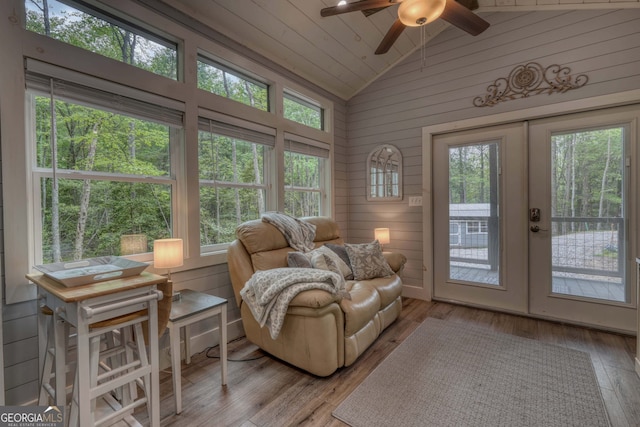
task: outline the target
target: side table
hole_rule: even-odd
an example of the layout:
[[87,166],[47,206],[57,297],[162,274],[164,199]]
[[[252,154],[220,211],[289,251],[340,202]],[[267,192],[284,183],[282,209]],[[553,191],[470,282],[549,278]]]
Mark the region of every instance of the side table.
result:
[[227,300],[199,292],[183,288],[180,292],[180,299],[173,301],[171,312],[168,323],[170,338],[172,374],[176,414],[180,414],[182,410],[181,380],[180,332],[183,327],[185,332],[185,361],[188,365],[191,361],[190,338],[190,325],[213,316],[219,315],[221,378],[222,385],[226,385],[227,381]]

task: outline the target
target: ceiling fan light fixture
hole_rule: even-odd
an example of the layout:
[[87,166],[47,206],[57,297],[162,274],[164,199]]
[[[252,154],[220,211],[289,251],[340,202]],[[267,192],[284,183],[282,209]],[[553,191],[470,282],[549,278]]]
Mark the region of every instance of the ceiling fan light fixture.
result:
[[433,21],[441,15],[446,5],[446,0],[405,0],[400,3],[398,10],[398,16],[400,20],[404,25],[414,27],[421,26]]

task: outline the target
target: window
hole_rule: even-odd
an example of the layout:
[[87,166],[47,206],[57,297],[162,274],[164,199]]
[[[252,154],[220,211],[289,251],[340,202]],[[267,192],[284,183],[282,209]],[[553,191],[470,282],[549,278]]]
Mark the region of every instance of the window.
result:
[[467,227],[467,234],[484,234],[488,233],[488,221],[469,221],[466,223]]
[[220,96],[234,100],[253,107],[263,111],[269,111],[268,87],[266,84],[259,81],[230,68],[217,63],[203,56],[198,56],[198,88],[202,89]]
[[218,121],[200,118],[199,123],[199,151],[200,209],[200,240],[203,247],[227,243],[235,240],[235,230],[238,224],[248,220],[259,218],[268,205],[267,176],[273,173],[271,158],[275,139],[275,130],[253,125],[254,129],[245,128]]
[[103,10],[98,10],[82,2],[49,0],[25,0],[26,16],[26,26],[28,30],[44,35],[99,54],[172,79],[177,79],[177,44],[136,25],[122,20]]
[[306,99],[300,95],[295,95],[288,92],[284,92],[284,116],[285,118],[312,128],[323,130],[324,128],[324,110],[313,101]]
[[[28,127],[32,136],[30,157],[33,192],[34,218],[35,252],[35,263],[59,262],[101,256],[150,252],[152,240],[171,236],[174,218],[172,204],[176,189],[176,182],[172,172],[171,147],[179,141],[181,113],[111,93],[107,93],[73,83],[27,72],[27,103],[29,110]],[[136,243],[132,250],[132,237]]]
[[[24,26],[3,26],[7,39],[0,47],[6,56],[5,78],[0,83],[3,118],[13,126],[2,126],[3,144],[3,168],[6,230],[4,274],[8,304],[35,298],[35,288],[27,284],[24,274],[36,264],[98,256],[127,255],[138,261],[150,261],[153,239],[172,236],[185,239],[185,270],[226,263],[225,247],[233,238],[237,222],[258,218],[263,211],[287,211],[296,215],[314,214],[331,215],[331,166],[329,152],[333,142],[331,101],[264,65],[216,43],[206,35],[189,29],[168,16],[147,9],[140,2],[92,0],[10,0],[9,4],[25,7]],[[16,84],[22,72],[26,78],[26,87]],[[184,45],[199,53],[195,57],[184,51]]]
[[327,195],[326,189],[330,182],[328,167],[329,149],[323,144],[313,141],[301,142],[301,138],[294,136],[289,136],[285,142],[286,149],[285,154],[285,213],[297,217],[321,215],[326,215],[328,210],[326,205]]

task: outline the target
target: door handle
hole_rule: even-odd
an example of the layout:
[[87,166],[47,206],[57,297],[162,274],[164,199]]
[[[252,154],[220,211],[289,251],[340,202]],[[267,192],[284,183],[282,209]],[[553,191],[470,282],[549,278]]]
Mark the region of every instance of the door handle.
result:
[[536,233],[540,231],[548,231],[548,230],[540,228],[538,225],[533,225],[531,226],[530,227],[530,231]]

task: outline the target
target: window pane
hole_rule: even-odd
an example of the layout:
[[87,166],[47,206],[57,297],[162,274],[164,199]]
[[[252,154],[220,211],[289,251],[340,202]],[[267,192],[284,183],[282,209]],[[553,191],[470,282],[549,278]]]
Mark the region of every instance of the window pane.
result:
[[627,257],[625,239],[626,210],[625,191],[626,184],[625,163],[625,127],[620,127],[587,130],[551,135],[551,214],[552,288],[554,293],[622,302],[627,302],[625,263]]
[[[130,117],[62,101],[56,100],[56,135],[57,169],[103,172],[147,176],[170,176],[169,154],[169,126]],[[37,167],[52,168],[52,153],[50,129],[51,120],[50,99],[46,97],[36,96],[37,154]]]
[[285,213],[297,217],[312,216],[316,216],[320,215],[321,196],[320,192],[304,191],[290,191],[285,191]]
[[[25,0],[27,29],[87,50],[152,72],[156,74],[176,80],[177,76],[177,47],[175,43],[168,41],[109,15],[101,13],[86,6],[73,7],[55,0]],[[44,6],[45,2],[48,7],[48,19],[45,19]]]
[[[35,157],[34,162],[37,167],[35,181],[39,183],[41,209],[39,213],[42,242],[41,262],[56,262],[111,255],[127,255],[150,251],[148,243],[159,238],[170,237],[172,221],[169,147],[171,134],[169,126],[55,99],[55,139],[51,131],[51,106],[49,97],[34,96],[35,104]],[[150,178],[167,179],[168,183],[152,183]],[[54,165],[57,179],[54,184]]]
[[500,188],[498,180],[499,148],[497,141],[460,146],[450,146],[449,151],[449,193],[450,197],[449,212],[450,231],[449,266],[449,278],[471,284],[499,285],[500,255],[500,225],[499,212]]
[[201,57],[198,61],[198,88],[202,89],[220,96],[231,99],[256,108],[263,111],[268,111],[268,86],[255,80],[205,59]]
[[243,183],[260,184],[264,183],[263,174],[263,163],[265,146],[234,138],[227,137],[201,131],[199,135],[199,179],[235,183]]
[[264,210],[264,202],[265,194],[263,189],[220,187],[200,186],[200,224],[201,246],[232,242],[235,238],[235,228],[242,222],[258,218]]
[[288,186],[312,188],[319,189],[321,177],[320,174],[320,166],[323,159],[318,157],[289,152],[285,152],[285,185]]
[[[99,256],[131,254],[126,249],[126,240],[121,236],[134,235],[144,235],[136,239],[140,245],[134,253],[148,252],[153,239],[171,237],[171,185],[67,179],[58,179],[58,192],[53,191],[53,178],[43,178],[41,182],[42,262],[46,263],[75,260]],[[58,206],[57,214],[54,209],[54,205]],[[59,251],[59,258],[54,254]]]
[[285,213],[296,217],[303,216],[321,215],[322,190],[321,185],[322,179],[321,174],[322,166],[325,160],[324,158],[289,152],[285,152]]
[[265,209],[266,186],[265,182],[264,159],[270,147],[236,138],[223,136],[200,130],[199,135],[200,218],[200,230],[201,246],[232,242],[235,238],[235,230],[237,225],[247,220],[258,218]]
[[318,106],[287,93],[284,93],[284,117],[289,120],[317,129],[324,129],[323,116],[323,109]]

